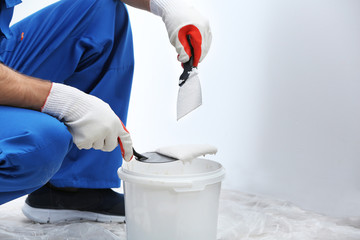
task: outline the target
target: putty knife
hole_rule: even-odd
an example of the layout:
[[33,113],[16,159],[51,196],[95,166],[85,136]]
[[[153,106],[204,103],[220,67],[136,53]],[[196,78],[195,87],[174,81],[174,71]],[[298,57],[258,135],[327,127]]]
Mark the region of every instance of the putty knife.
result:
[[189,61],[183,64],[184,70],[180,77],[179,82],[179,87],[177,103],[177,121],[183,117],[198,107],[202,105],[202,98],[200,80],[199,80],[197,68],[193,66],[193,62],[194,50],[191,44],[190,37],[191,36],[187,36],[189,44],[191,48],[191,52],[192,56],[191,56]]
[[167,156],[154,152],[149,152],[142,154],[139,153],[135,151],[134,147],[133,149],[133,154],[136,160],[141,162],[148,163],[163,163],[176,161],[179,160],[168,156]]

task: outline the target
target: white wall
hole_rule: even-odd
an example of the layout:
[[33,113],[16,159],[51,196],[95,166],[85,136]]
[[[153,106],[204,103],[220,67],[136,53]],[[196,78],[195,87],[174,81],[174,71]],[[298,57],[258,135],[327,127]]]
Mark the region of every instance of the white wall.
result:
[[[203,106],[184,119],[176,122],[176,103],[178,78],[182,70],[176,59],[176,54],[169,42],[161,19],[142,11],[130,8],[131,19],[133,26],[136,62],[135,74],[128,123],[137,151],[150,151],[160,146],[182,143],[209,143],[219,147],[219,153],[211,158],[223,163],[227,170],[225,187],[289,200],[307,209],[338,216],[358,216],[360,212],[360,126],[360,2],[356,0],[244,0],[233,1],[194,0],[194,4],[210,18],[213,34],[213,44],[208,56],[199,67],[203,90]],[[53,1],[25,1],[16,11],[15,20],[29,12]]]

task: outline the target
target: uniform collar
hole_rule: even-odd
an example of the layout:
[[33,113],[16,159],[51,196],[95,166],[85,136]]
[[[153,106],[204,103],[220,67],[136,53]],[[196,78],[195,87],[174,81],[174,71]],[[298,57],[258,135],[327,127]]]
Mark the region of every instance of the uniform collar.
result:
[[23,1],[19,0],[5,0],[6,6],[8,8],[14,7],[14,6],[19,4]]

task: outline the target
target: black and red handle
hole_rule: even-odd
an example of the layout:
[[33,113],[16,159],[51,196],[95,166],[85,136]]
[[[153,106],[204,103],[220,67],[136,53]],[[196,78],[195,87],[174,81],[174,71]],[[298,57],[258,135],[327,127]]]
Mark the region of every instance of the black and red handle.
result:
[[185,63],[183,63],[183,68],[184,68],[183,72],[180,77],[179,81],[179,85],[180,87],[183,86],[189,77],[190,73],[191,72],[193,68],[197,68],[193,66],[194,53],[194,49],[191,43],[190,35],[187,35],[187,39],[190,47],[191,49],[191,55],[189,61]]

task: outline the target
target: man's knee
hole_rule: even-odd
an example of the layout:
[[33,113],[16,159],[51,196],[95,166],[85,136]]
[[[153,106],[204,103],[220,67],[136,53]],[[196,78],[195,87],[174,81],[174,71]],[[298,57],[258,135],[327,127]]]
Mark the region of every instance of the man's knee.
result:
[[[13,178],[16,179],[15,184],[21,184],[26,188],[37,186],[44,184],[56,173],[61,166],[62,162],[72,145],[72,138],[65,125],[49,115],[37,112],[25,111],[23,122],[19,121],[19,124],[15,124],[12,136],[0,136],[0,172],[9,179]],[[9,187],[17,187],[10,184]]]
[[50,116],[45,114],[40,114],[43,115],[39,117],[37,124],[33,124],[28,130],[28,135],[23,140],[27,143],[31,145],[29,147],[31,152],[28,157],[34,161],[36,169],[38,169],[47,173],[49,178],[59,169],[61,165],[63,160],[68,152],[72,146],[72,137],[66,126],[61,122],[54,118]]

